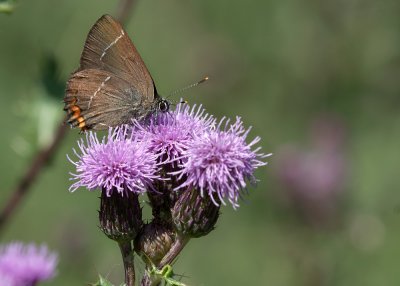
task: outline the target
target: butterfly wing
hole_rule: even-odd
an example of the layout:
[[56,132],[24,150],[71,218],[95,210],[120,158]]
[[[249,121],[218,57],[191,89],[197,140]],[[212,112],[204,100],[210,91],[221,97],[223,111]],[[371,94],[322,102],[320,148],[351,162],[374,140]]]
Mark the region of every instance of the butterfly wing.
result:
[[79,69],[73,74],[67,84],[64,109],[68,111],[69,117],[68,121],[73,126],[77,126],[84,129],[104,129],[110,126],[115,126],[127,122],[126,117],[137,117],[143,113],[149,113],[154,100],[157,96],[152,78],[144,63],[132,42],[120,24],[109,15],[104,15],[92,27],[87,37],[81,57]]
[[154,97],[154,84],[150,74],[134,45],[121,25],[109,15],[104,15],[97,21],[91,29],[86,40],[80,63],[80,69],[101,69],[117,75],[129,82],[142,94],[146,97],[148,101],[153,101]]
[[87,69],[74,73],[67,83],[66,95],[64,99],[65,105],[65,109],[68,114],[68,122],[71,126],[81,128],[81,130],[93,129],[98,130],[106,129],[111,126],[115,126],[126,123],[129,123],[132,118],[142,118],[146,116],[147,112],[141,105],[141,96],[129,83],[122,79],[107,71],[95,69]]

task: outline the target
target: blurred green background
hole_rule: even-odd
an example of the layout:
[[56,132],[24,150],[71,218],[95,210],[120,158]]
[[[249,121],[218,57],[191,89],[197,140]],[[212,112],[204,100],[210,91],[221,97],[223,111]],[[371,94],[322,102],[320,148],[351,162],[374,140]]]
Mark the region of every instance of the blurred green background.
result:
[[[253,126],[250,137],[261,136],[263,152],[273,153],[268,166],[257,170],[258,186],[249,188],[250,193],[237,211],[224,206],[216,230],[204,238],[193,239],[185,249],[174,267],[175,272],[187,276],[183,281],[191,285],[400,285],[400,195],[399,191],[400,135],[400,2],[393,0],[314,0],[310,1],[278,0],[261,1],[207,0],[143,0],[138,1],[126,28],[147,65],[162,95],[210,75],[209,82],[184,94],[190,103],[202,103],[207,110],[218,117],[240,115],[247,126]],[[0,160],[1,175],[0,208],[4,205],[11,192],[38,149],[48,144],[57,125],[63,117],[63,86],[70,73],[78,67],[80,55],[88,30],[103,13],[115,14],[117,2],[108,0],[20,1],[12,15],[0,14],[0,69],[1,123]],[[122,283],[122,265],[118,248],[103,235],[97,226],[98,193],[80,190],[72,194],[68,192],[69,172],[73,170],[66,158],[80,137],[77,130],[69,130],[56,156],[42,173],[27,197],[20,206],[0,238],[1,244],[14,240],[45,242],[60,253],[59,274],[49,285],[85,285],[96,280],[97,272],[107,276],[115,283]],[[310,160],[301,178],[313,187],[299,191],[298,176],[289,183],[284,172],[304,168],[302,157],[294,163],[288,157],[295,148],[297,153],[314,154],[329,153],[334,158],[341,158],[339,174],[328,187],[315,188],[320,168]],[[336,142],[337,135],[340,147],[332,152],[319,148],[321,141]],[[318,123],[323,118],[334,118],[334,129]],[[330,160],[318,160],[318,166],[326,167],[330,175]],[[308,191],[322,193],[311,199]],[[322,131],[314,132],[315,121]]]

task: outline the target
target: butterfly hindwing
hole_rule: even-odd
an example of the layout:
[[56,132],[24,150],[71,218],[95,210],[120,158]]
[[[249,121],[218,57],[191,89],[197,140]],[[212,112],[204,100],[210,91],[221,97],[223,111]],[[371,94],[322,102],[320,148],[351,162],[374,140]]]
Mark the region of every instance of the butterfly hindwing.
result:
[[99,130],[129,122],[133,118],[140,118],[150,111],[143,108],[143,103],[140,95],[135,89],[131,89],[131,84],[109,72],[96,69],[86,69],[73,74],[67,83],[66,95],[64,99],[65,105],[65,109],[68,113],[68,122],[74,127],[78,127],[83,130],[90,129]]

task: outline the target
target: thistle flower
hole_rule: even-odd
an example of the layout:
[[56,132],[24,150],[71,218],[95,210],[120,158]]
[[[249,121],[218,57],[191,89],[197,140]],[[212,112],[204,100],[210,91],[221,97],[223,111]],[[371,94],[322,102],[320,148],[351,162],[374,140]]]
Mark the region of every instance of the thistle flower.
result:
[[[231,125],[228,120],[223,119],[218,123],[200,107],[179,104],[175,110],[168,113],[161,113],[150,116],[147,121],[141,122],[134,120],[132,125],[110,129],[107,137],[99,141],[94,133],[89,132],[86,136],[86,144],[83,139],[78,142],[81,154],[74,151],[78,158],[76,162],[69,159],[76,167],[76,172],[71,179],[76,181],[69,189],[73,191],[82,186],[91,189],[102,188],[101,205],[99,215],[101,228],[106,235],[120,244],[125,269],[126,281],[132,280],[130,275],[134,273],[131,251],[131,240],[135,242],[135,251],[143,258],[147,265],[147,270],[160,266],[161,271],[174,261],[190,239],[206,235],[213,230],[218,219],[220,206],[227,200],[236,208],[239,200],[248,183],[255,183],[254,170],[267,164],[262,159],[271,156],[260,153],[260,148],[252,148],[261,140],[258,136],[249,143],[245,143],[250,129],[244,128],[240,117]],[[151,190],[155,192],[147,192],[153,216],[151,223],[143,224],[138,194]],[[148,271],[140,285],[154,285],[153,278]],[[118,196],[121,192],[125,197]]]
[[[38,282],[48,280],[54,277],[58,260],[57,255],[49,251],[45,245],[37,246],[33,244],[25,245],[19,242],[15,242],[10,244],[0,247],[0,277],[1,285],[21,286],[32,285]],[[8,284],[3,284],[2,278]]]
[[72,174],[73,178],[76,182],[70,186],[70,191],[74,191],[80,187],[85,187],[90,190],[101,188],[106,191],[108,195],[114,190],[122,194],[126,191],[138,193],[143,193],[147,190],[153,188],[153,180],[158,179],[157,171],[156,156],[148,150],[146,142],[137,140],[133,135],[129,126],[122,126],[113,129],[109,129],[107,138],[103,138],[101,143],[93,132],[89,132],[86,136],[86,146],[82,138],[78,143],[80,150],[82,154],[78,154],[74,149],[74,152],[78,158],[78,162],[69,159],[76,167],[76,174]]
[[[184,182],[175,189],[192,187],[200,191],[201,196],[207,193],[215,205],[219,205],[219,201],[225,204],[224,200],[226,199],[231,203],[234,208],[238,207],[238,200],[241,195],[242,191],[246,189],[246,182],[256,183],[253,173],[255,169],[267,164],[260,159],[270,156],[271,154],[266,155],[259,153],[260,147],[253,150],[250,149],[261,140],[258,136],[248,144],[245,141],[250,129],[244,129],[241,119],[237,117],[236,122],[229,126],[229,120],[222,119],[216,128],[191,141],[187,149],[183,154],[188,159],[181,164],[182,169],[172,174],[178,175],[178,179],[184,179]],[[225,122],[225,126],[221,127]]]
[[16,281],[15,281],[9,276],[4,273],[1,273],[0,271],[0,285],[5,286],[18,286]]
[[137,136],[148,140],[148,147],[151,152],[157,155],[158,159],[158,162],[165,163],[171,162],[173,163],[177,163],[194,138],[203,134],[215,125],[215,119],[211,116],[207,114],[201,106],[197,107],[195,104],[192,108],[185,104],[178,104],[175,110],[168,113],[158,113],[155,117],[151,118],[149,124],[146,126],[141,125],[136,122],[135,125],[137,128]]

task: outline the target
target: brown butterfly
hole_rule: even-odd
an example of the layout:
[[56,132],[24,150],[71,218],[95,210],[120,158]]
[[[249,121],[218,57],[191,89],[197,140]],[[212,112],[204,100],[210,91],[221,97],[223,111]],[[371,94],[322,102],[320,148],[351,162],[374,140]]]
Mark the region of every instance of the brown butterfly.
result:
[[92,27],[87,37],[81,57],[79,69],[73,73],[67,83],[66,93],[64,98],[65,106],[68,116],[67,122],[73,127],[78,127],[83,131],[90,129],[99,130],[130,122],[132,118],[142,119],[154,112],[167,112],[169,108],[169,102],[158,95],[154,82],[144,63],[134,45],[121,25],[109,15],[103,15]]

